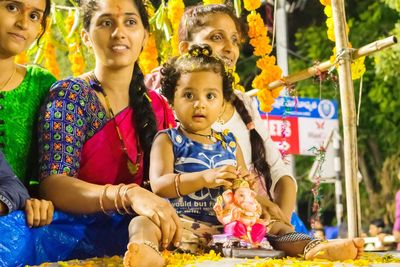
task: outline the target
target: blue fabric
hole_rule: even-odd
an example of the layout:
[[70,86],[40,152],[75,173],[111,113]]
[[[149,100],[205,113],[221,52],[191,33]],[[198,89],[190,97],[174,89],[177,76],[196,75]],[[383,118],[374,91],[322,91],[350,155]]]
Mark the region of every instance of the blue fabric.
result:
[[297,214],[298,213],[294,212],[293,211],[291,219],[291,223],[295,228],[295,232],[299,233],[303,233],[309,235],[310,233],[306,227],[303,222]]
[[13,172],[7,162],[3,153],[0,150],[0,201],[4,203],[8,208],[8,212],[11,212],[15,210],[22,209],[25,205],[25,201],[29,198],[28,191],[19,179]]
[[[173,143],[174,161],[174,173],[188,173],[197,172],[220,167],[226,165],[231,165],[236,166],[236,153],[237,145],[236,140],[232,133],[219,133],[224,142],[218,141],[214,144],[207,145],[192,140],[179,132],[178,127],[161,131],[167,134]],[[204,188],[194,193],[184,196],[181,198],[170,199],[171,203],[179,215],[185,215],[196,220],[210,223],[214,225],[220,224],[217,219],[213,207],[217,198],[224,190],[222,186],[214,189]]]
[[21,211],[16,211],[6,216],[0,217],[0,266],[10,266],[33,265],[45,262],[53,262],[62,260],[79,259],[117,255],[121,255],[125,252],[128,241],[128,226],[132,217],[115,214],[111,216],[99,213],[88,215],[73,215],[56,211],[52,223],[47,226],[35,228],[29,228],[26,223],[25,213]]

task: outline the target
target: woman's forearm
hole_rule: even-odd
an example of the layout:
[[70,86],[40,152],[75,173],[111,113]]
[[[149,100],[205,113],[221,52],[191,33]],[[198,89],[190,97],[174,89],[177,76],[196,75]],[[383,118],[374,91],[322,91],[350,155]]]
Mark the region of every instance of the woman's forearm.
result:
[[281,209],[284,214],[290,219],[294,210],[295,210],[296,200],[296,186],[292,178],[288,176],[284,176],[280,178],[275,187],[274,194],[274,201]]
[[[99,200],[103,193],[105,186],[93,184],[75,178],[64,175],[51,175],[43,180],[40,185],[40,193],[43,198],[51,200],[56,208],[66,212],[81,214],[87,214],[101,211]],[[115,210],[114,204],[115,186],[107,188],[106,194],[103,199],[104,210]]]

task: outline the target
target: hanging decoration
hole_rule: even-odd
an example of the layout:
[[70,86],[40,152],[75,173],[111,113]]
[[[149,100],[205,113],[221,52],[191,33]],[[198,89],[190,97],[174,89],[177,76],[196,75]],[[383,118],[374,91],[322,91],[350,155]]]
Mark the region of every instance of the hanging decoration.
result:
[[85,64],[82,52],[82,42],[78,31],[79,29],[79,9],[70,9],[67,17],[65,23],[65,29],[68,34],[65,39],[67,44],[69,53],[68,56],[69,60],[71,63],[71,71],[75,77],[80,75],[84,72]]
[[172,56],[179,56],[180,52],[179,51],[179,28],[180,20],[183,15],[185,7],[183,0],[169,0],[167,4],[167,15],[172,27],[172,32],[173,32],[171,40],[171,44]]
[[315,147],[315,146],[309,149],[314,155],[317,163],[317,169],[314,175],[313,179],[314,183],[312,188],[313,198],[313,203],[312,210],[314,214],[311,218],[310,223],[311,223],[311,227],[314,228],[314,226],[315,222],[319,221],[321,212],[320,206],[321,200],[320,187],[322,172],[323,171],[322,166],[325,161],[326,150],[324,146],[322,145],[319,147]]
[[257,96],[260,102],[260,109],[265,112],[270,112],[272,109],[272,105],[277,97],[279,96],[283,87],[279,87],[275,89],[271,90],[268,87],[271,82],[281,79],[282,75],[282,71],[280,67],[276,65],[276,58],[270,54],[272,51],[272,47],[270,43],[270,40],[267,34],[267,29],[264,24],[263,20],[260,15],[260,14],[255,10],[261,6],[261,1],[257,0],[244,0],[244,6],[246,10],[251,11],[247,17],[248,27],[248,35],[250,39],[250,43],[254,48],[253,54],[259,58],[256,63],[258,68],[261,69],[261,73],[256,76],[252,83],[252,87],[259,89]]

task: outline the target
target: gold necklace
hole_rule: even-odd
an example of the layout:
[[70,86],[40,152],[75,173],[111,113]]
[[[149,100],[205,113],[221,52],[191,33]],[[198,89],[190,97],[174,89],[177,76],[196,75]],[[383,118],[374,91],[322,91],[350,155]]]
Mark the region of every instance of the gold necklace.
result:
[[14,70],[11,75],[8,79],[4,84],[0,90],[1,91],[3,91],[7,86],[12,79],[15,73],[16,73],[16,69],[17,69],[15,66]]
[[93,71],[92,74],[93,79],[97,86],[96,87],[102,94],[104,97],[108,112],[111,116],[111,120],[114,120],[114,123],[117,134],[120,141],[122,150],[125,155],[126,155],[127,159],[127,166],[128,170],[131,175],[136,175],[140,167],[141,152],[139,142],[139,140],[135,140],[137,141],[137,154],[135,163],[131,160],[128,154],[127,148],[119,127],[115,119],[115,116],[108,99],[107,95],[102,87],[100,82],[95,75]]
[[215,133],[213,129],[211,129],[211,133],[209,134],[202,134],[193,132],[189,130],[188,130],[181,125],[179,127],[186,132],[190,134],[191,134],[204,137],[208,139],[212,142],[214,143],[217,142],[217,138],[215,137]]

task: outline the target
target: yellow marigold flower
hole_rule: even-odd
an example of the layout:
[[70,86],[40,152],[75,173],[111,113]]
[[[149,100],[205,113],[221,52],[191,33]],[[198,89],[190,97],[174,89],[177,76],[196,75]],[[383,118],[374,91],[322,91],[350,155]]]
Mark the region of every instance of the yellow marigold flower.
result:
[[184,12],[185,6],[183,1],[181,0],[171,0],[169,1],[168,2],[167,9],[168,13],[167,11],[168,20],[169,19],[174,30],[174,32],[178,30],[180,20]]
[[255,10],[261,6],[261,0],[244,0],[243,3],[244,1],[244,6],[246,10],[251,11]]
[[222,0],[203,0],[203,4],[205,5],[214,4],[222,4],[225,2]]
[[364,62],[365,61],[365,57],[360,57],[352,62],[351,67],[352,79],[355,80],[361,78],[361,76],[365,73],[366,69]]
[[327,5],[326,7],[325,5],[324,12],[325,13],[327,17],[332,17],[332,7],[329,5]]
[[280,87],[276,88],[272,90],[271,89],[271,94],[273,98],[277,98],[279,97],[281,92],[284,87]]

